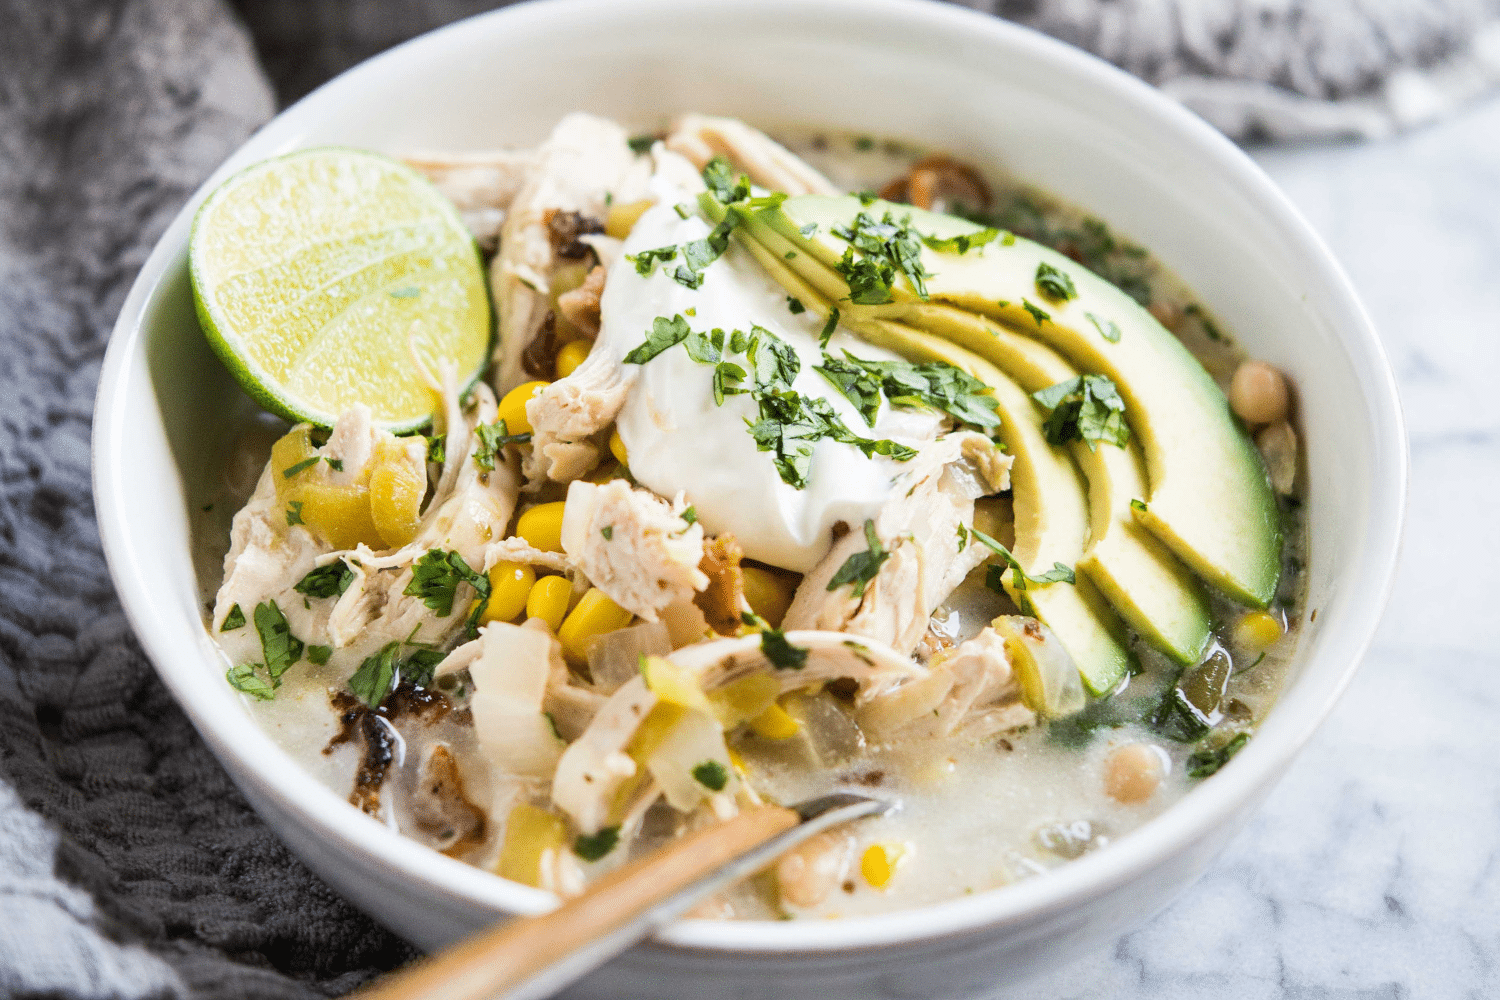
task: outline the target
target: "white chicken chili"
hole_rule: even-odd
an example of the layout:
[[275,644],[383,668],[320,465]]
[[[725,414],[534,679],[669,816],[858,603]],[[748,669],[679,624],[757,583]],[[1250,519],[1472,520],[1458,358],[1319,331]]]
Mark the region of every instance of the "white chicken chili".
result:
[[[817,836],[701,912],[744,920],[837,917],[920,905],[1032,877],[1131,833],[1229,762],[1273,704],[1297,636],[1304,547],[1292,395],[1279,371],[1245,357],[1185,287],[1146,253],[1079,210],[954,158],[863,136],[789,131],[780,143],[738,121],[687,114],[659,133],[634,137],[609,120],[574,113],[536,150],[409,158],[471,229],[485,259],[499,330],[491,364],[475,382],[413,338],[412,367],[436,406],[426,433],[391,433],[379,397],[352,404],[328,426],[249,421],[200,525],[200,548],[220,556],[208,617],[231,683],[265,728],[302,764],[368,814],[429,847],[516,881],[568,896],[628,859],[760,801],[791,802],[843,788],[900,801],[899,811]],[[369,301],[422,331],[424,281],[445,282],[445,302],[466,302],[448,274],[371,286]]]

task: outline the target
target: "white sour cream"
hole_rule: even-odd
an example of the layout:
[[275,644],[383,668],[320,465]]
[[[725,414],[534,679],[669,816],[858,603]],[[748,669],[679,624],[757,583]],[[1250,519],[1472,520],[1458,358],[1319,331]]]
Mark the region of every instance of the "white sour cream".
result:
[[[694,361],[680,344],[644,364],[616,423],[628,453],[631,475],[661,496],[684,492],[709,534],[732,532],[750,558],[798,572],[811,570],[830,548],[833,525],[841,520],[854,527],[875,516],[888,497],[902,464],[881,456],[867,458],[854,446],[823,439],[815,443],[805,490],[783,483],[773,463],[773,453],[758,451],[745,423],[757,415],[757,405],[748,394],[729,396],[718,406],[712,392],[713,366]],[[933,412],[893,409],[883,401],[874,427],[811,366],[822,363],[818,340],[823,321],[811,312],[792,315],[785,291],[735,242],[705,272],[701,288],[691,290],[671,277],[682,257],[644,277],[623,257],[610,266],[601,303],[601,332],[596,350],[618,360],[642,343],[656,318],[682,315],[694,331],[745,331],[758,324],[795,348],[803,366],[792,387],[804,396],[826,398],[848,428],[861,438],[887,438],[914,446],[937,435],[941,418]],[[703,239],[712,227],[696,214],[681,219],[670,196],[641,216],[624,246],[626,254]],[[841,357],[844,350],[866,359],[894,360],[898,357],[840,330],[830,340],[829,353]],[[727,358],[749,371],[748,362],[739,355]],[[676,201],[692,200],[679,192]]]

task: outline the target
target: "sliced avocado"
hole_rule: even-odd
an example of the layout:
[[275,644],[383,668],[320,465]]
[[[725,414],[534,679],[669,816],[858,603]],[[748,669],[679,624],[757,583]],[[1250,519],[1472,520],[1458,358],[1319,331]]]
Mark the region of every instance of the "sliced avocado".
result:
[[[1197,663],[1210,642],[1212,625],[1210,606],[1196,577],[1134,518],[1130,501],[1147,496],[1144,456],[1134,438],[1123,448],[1103,442],[1092,449],[1084,441],[1070,443],[1071,454],[1087,479],[1091,526],[1088,545],[1076,568],[1087,574],[1127,624],[1147,642],[1184,666]],[[1038,341],[1015,333],[984,317],[952,307],[932,306],[927,311],[928,329],[992,362],[1030,394],[1074,377],[1079,373],[1054,351]]]
[[[1237,601],[1264,608],[1274,594],[1280,571],[1281,532],[1273,492],[1255,446],[1230,412],[1225,395],[1189,351],[1133,299],[1069,259],[1029,240],[1014,238],[955,253],[921,247],[928,301],[923,302],[907,277],[897,274],[889,304],[859,305],[847,302],[848,293],[823,292],[850,317],[896,319],[927,330],[943,324],[931,307],[945,303],[996,319],[1018,332],[1050,344],[1080,370],[1110,377],[1125,402],[1127,420],[1144,452],[1150,495],[1131,514],[1203,579]],[[800,196],[747,215],[745,228],[757,239],[772,229],[788,247],[787,264],[815,286],[843,279],[832,270],[849,245],[830,231],[851,224],[861,210],[879,220],[889,211],[895,219],[908,218],[919,234],[945,239],[983,231],[965,220],[877,200],[866,205],[854,197]],[[1036,284],[1041,264],[1067,275],[1078,294],[1065,300],[1050,299]],[[1120,334],[1113,342],[1104,335],[1106,330]]]

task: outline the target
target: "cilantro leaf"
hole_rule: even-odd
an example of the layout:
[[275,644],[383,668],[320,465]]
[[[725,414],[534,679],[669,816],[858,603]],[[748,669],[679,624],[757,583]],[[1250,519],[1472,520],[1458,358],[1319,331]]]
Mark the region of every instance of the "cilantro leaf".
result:
[[1130,439],[1130,430],[1124,419],[1124,404],[1113,382],[1105,376],[1085,375],[1072,378],[1032,394],[1034,400],[1050,413],[1042,429],[1049,444],[1057,445],[1082,440],[1094,451],[1101,440],[1123,448]]
[[686,340],[691,331],[685,318],[679,314],[669,319],[664,317],[657,317],[653,322],[653,329],[646,334],[645,342],[628,353],[623,360],[626,364],[644,364],[668,349]]
[[939,252],[965,254],[971,249],[983,246],[997,239],[1001,234],[997,228],[986,228],[974,233],[963,234],[949,238],[939,238],[935,236],[922,236],[923,243],[930,248]]
[[315,665],[322,665],[327,663],[333,651],[331,646],[321,645],[309,645],[307,648],[307,657],[310,662]]
[[807,309],[798,298],[788,295],[786,298],[789,311],[791,314],[796,315],[804,313]]
[[283,478],[289,479],[295,476],[299,473],[317,464],[320,460],[322,456],[314,456],[299,462],[283,470]]
[[475,431],[478,443],[473,455],[474,461],[479,468],[486,471],[492,471],[496,465],[496,459],[507,445],[530,443],[532,436],[530,432],[512,435],[508,433],[506,421],[502,419],[493,424],[476,426]]
[[833,384],[860,412],[871,427],[878,407],[878,392],[883,392],[893,405],[927,405],[945,412],[961,422],[984,428],[998,427],[997,402],[983,382],[944,362],[912,363],[901,361],[875,361],[862,359],[845,350],[845,358],[839,359],[825,356],[823,364],[814,368]]
[[264,701],[272,700],[275,696],[275,686],[261,677],[256,671],[260,664],[247,663],[230,667],[226,672],[226,680],[234,689]]
[[637,155],[643,155],[649,152],[656,141],[658,137],[648,134],[630,137],[626,142],[631,151]]
[[790,669],[795,670],[803,670],[810,650],[794,646],[788,642],[782,631],[767,627],[761,634],[761,651],[768,661],[778,670]]
[[[969,537],[977,540],[1001,557],[1013,572],[1013,580],[1017,590],[1025,591],[1033,585],[1044,585],[1061,582],[1075,585],[1076,579],[1074,570],[1059,562],[1054,562],[1054,568],[1036,577],[1028,576],[1010,550],[988,535],[976,528],[969,527]],[[987,572],[986,587],[998,593],[1005,593],[1002,581],[1004,570],[1001,566],[992,564]]]
[[286,521],[288,526],[305,525],[302,515],[303,502],[299,501],[291,501],[286,512]]
[[746,354],[751,364],[755,382],[760,388],[779,389],[789,389],[799,373],[801,366],[800,357],[792,346],[764,328],[755,324]]
[[697,362],[707,364],[716,364],[722,359],[725,337],[724,331],[717,328],[707,334],[696,331],[691,332],[684,343],[685,348],[692,359]]
[[474,588],[481,600],[488,597],[490,587],[487,577],[471,569],[458,552],[433,548],[422,556],[413,567],[413,577],[403,592],[407,596],[417,596],[440,617],[447,617],[451,612],[459,584],[466,582]]
[[425,686],[430,683],[436,667],[447,655],[436,649],[418,648],[400,666],[401,675],[417,686]]
[[738,217],[731,213],[713,229],[707,237],[687,243],[682,248],[683,265],[673,275],[675,279],[689,288],[696,289],[702,285],[702,272],[723,254],[727,248],[730,234],[738,222]]
[[691,773],[694,779],[705,787],[714,792],[722,791],[726,786],[728,781],[728,770],[718,761],[710,759],[703,762],[692,768]]
[[1249,732],[1241,732],[1223,746],[1217,749],[1196,751],[1188,757],[1186,771],[1188,777],[1195,779],[1203,779],[1216,773],[1250,741]]
[[643,277],[647,277],[654,273],[658,265],[667,263],[676,257],[678,249],[676,245],[667,245],[659,248],[645,250],[633,255],[625,255],[625,259],[633,264],[637,273]]
[[1055,301],[1065,301],[1077,297],[1076,288],[1070,276],[1061,270],[1045,262],[1040,262],[1035,277],[1035,283],[1043,295]]
[[1030,314],[1038,327],[1051,318],[1049,313],[1037,306],[1031,303],[1027,299],[1023,298],[1022,303],[1023,308]]
[[294,590],[310,597],[325,598],[343,594],[354,580],[354,570],[342,560],[324,566],[315,568],[308,573],[294,586]]
[[1113,321],[1101,319],[1091,312],[1086,312],[1085,316],[1095,327],[1104,339],[1112,343],[1117,343],[1121,339],[1122,333],[1120,329]]
[[729,204],[745,200],[750,194],[750,185],[747,177],[743,175],[735,178],[732,166],[723,156],[715,156],[702,168],[701,175],[710,193],[722,204]]
[[446,460],[446,434],[437,434],[428,438],[427,461],[431,463],[444,464]]
[[279,684],[279,678],[302,657],[304,647],[302,642],[292,635],[286,617],[274,600],[257,604],[253,614],[254,625],[260,638],[267,672],[273,682]]
[[713,377],[713,389],[716,405],[722,405],[726,395],[743,394],[749,390],[740,387],[747,373],[744,368],[734,363],[725,361],[716,365]]
[[850,555],[834,575],[827,586],[827,591],[833,591],[846,584],[853,584],[852,595],[856,598],[862,598],[868,585],[877,575],[880,567],[892,554],[883,548],[874,527],[873,520],[867,519],[863,525],[868,550]]
[[393,641],[387,644],[376,653],[364,659],[347,682],[351,691],[370,708],[377,708],[392,688],[396,677],[397,669],[397,654],[401,643]]
[[573,853],[588,862],[598,861],[613,851],[619,842],[619,826],[604,827],[592,835],[579,835],[574,842]]
[[680,517],[686,524],[691,525],[697,522],[698,516],[694,505],[690,505],[681,513]]
[[925,278],[929,276],[921,260],[921,242],[908,224],[909,218],[897,223],[889,211],[879,222],[867,212],[859,212],[849,226],[832,228],[833,235],[845,240],[865,257],[860,261],[853,261],[849,251],[835,268],[849,280],[852,301],[859,304],[879,304],[891,301],[891,288],[895,273],[899,271],[908,278],[920,299],[928,300]]
[[234,604],[226,615],[223,623],[220,629],[220,633],[236,630],[242,627],[246,624],[246,618],[239,604]]
[[844,278],[849,288],[849,300],[855,304],[876,305],[888,303],[892,300],[892,287],[895,271],[888,265],[868,257],[856,259],[852,250],[848,249],[833,267]]
[[819,341],[820,349],[826,350],[828,343],[838,326],[840,318],[840,311],[836,308],[831,308],[826,322],[819,335]]

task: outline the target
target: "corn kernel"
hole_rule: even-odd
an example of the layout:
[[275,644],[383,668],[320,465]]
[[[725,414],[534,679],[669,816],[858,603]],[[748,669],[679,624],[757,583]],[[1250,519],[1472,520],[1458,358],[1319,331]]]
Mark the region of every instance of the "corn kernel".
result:
[[906,852],[902,845],[888,844],[872,844],[866,849],[861,858],[860,867],[861,873],[867,883],[874,888],[883,889],[890,881]]
[[567,378],[579,367],[588,356],[592,346],[592,342],[585,340],[573,340],[563,345],[558,351],[555,362],[555,371],[558,379]]
[[565,500],[537,505],[522,513],[517,522],[515,534],[523,539],[531,546],[542,551],[558,553],[562,552],[561,537]]
[[764,619],[774,628],[779,628],[790,605],[799,578],[783,573],[778,573],[761,567],[741,565],[745,599],[754,613]]
[[1255,611],[1244,615],[1234,627],[1234,642],[1238,647],[1251,651],[1261,651],[1276,643],[1283,636],[1284,629],[1280,620],[1272,614],[1262,611]]
[[622,466],[628,467],[628,457],[626,448],[620,435],[617,428],[611,431],[609,439],[608,446],[611,453]]
[[761,737],[776,740],[785,740],[794,736],[801,730],[798,722],[783,708],[779,704],[773,703],[748,723],[751,730]]
[[648,199],[634,202],[612,205],[607,214],[605,225],[605,232],[608,236],[622,240],[628,237],[636,222],[654,203]]
[[497,418],[505,421],[507,434],[529,433],[533,430],[526,412],[526,403],[550,384],[544,381],[533,381],[519,385],[506,394],[499,404],[497,410]]
[[567,612],[572,590],[571,583],[563,576],[545,576],[536,580],[527,597],[525,608],[527,617],[543,619],[555,634],[561,627]]
[[566,841],[566,827],[563,820],[544,809],[523,802],[512,808],[507,819],[503,844],[496,872],[503,878],[533,886],[541,886],[541,866],[547,850],[559,851]]
[[420,521],[420,509],[427,487],[425,472],[404,461],[381,461],[370,474],[370,500],[371,516],[376,529],[387,547],[398,548],[408,543],[415,537]]
[[488,574],[491,590],[486,606],[479,619],[480,624],[488,624],[492,622],[511,622],[526,608],[529,595],[536,579],[534,570],[528,565],[511,562],[500,562],[491,568]]
[[587,592],[566,618],[557,632],[565,657],[570,662],[580,666],[586,664],[588,648],[598,637],[627,626],[633,618],[632,613],[623,609],[600,590],[596,588]]

